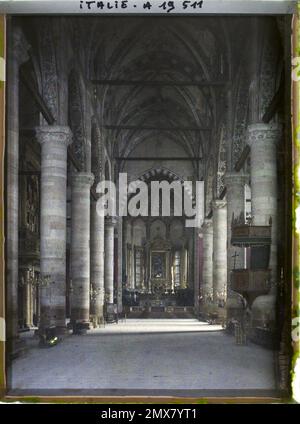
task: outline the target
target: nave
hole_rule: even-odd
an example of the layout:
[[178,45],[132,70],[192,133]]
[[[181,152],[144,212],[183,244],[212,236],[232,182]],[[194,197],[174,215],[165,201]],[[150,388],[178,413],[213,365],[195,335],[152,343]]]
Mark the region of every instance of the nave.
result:
[[275,392],[276,387],[274,371],[274,353],[256,345],[232,346],[232,338],[224,333],[219,325],[212,325],[193,319],[182,319],[172,320],[164,319],[142,320],[129,319],[116,325],[108,325],[103,328],[91,330],[86,336],[67,337],[64,342],[53,349],[39,349],[37,340],[31,340],[32,347],[28,353],[15,361],[11,373],[11,394],[47,395],[52,394],[89,395],[178,395],[186,396],[217,395],[228,395],[242,389],[244,394],[257,393],[269,395]]

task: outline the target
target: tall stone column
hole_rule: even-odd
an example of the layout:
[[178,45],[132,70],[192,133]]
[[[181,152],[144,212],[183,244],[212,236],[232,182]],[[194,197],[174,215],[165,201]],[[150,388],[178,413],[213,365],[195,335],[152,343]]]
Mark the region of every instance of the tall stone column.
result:
[[213,300],[216,305],[221,301],[225,301],[226,297],[227,279],[227,214],[226,201],[222,200],[214,200],[213,203]]
[[92,201],[91,210],[91,283],[92,288],[94,292],[94,296],[91,301],[91,312],[94,316],[97,324],[100,324],[103,318],[104,296],[104,216],[97,213],[96,205],[96,201]]
[[194,291],[195,283],[194,269],[193,265],[195,256],[194,243],[194,231],[192,230],[188,239],[188,244],[187,265],[187,273],[188,275],[187,286],[189,289]]
[[136,289],[135,278],[135,246],[132,242],[131,247],[130,253],[131,257],[131,281],[130,288],[132,289]]
[[133,229],[134,231],[133,221],[131,224],[131,248],[130,252],[131,258],[130,264],[131,262],[131,273],[130,288],[134,290],[135,288],[136,290],[135,277],[135,245],[134,234]]
[[200,275],[202,274],[203,264],[203,234],[200,228],[195,229],[194,246],[194,302],[194,309],[197,316],[200,311]]
[[23,288],[23,316],[24,320],[23,325],[24,323],[25,328],[30,328],[33,326],[32,317],[32,287],[31,282],[26,279],[25,282],[26,282]]
[[225,174],[227,208],[227,283],[227,301],[226,299],[227,317],[228,320],[234,317],[236,309],[240,307],[240,301],[236,294],[230,290],[232,275],[232,270],[237,269],[245,269],[245,248],[231,245],[232,229],[232,218],[241,220],[244,224],[245,204],[245,185],[247,181],[247,177],[242,173],[233,172]]
[[6,230],[6,248],[7,256],[6,267],[7,271],[6,300],[7,316],[6,329],[7,348],[10,356],[14,357],[21,353],[21,347],[18,338],[18,232],[19,188],[19,66],[28,59],[27,51],[28,47],[20,28],[12,28],[8,38],[7,71],[7,133],[6,156]]
[[252,216],[254,225],[269,225],[270,217],[272,220],[270,259],[269,265],[271,270],[271,277],[272,283],[276,283],[278,278],[277,273],[277,184],[277,144],[280,138],[281,132],[281,127],[277,124],[253,124],[248,126],[248,143],[251,148],[251,178]]
[[245,268],[245,249],[240,247],[232,246],[231,243],[231,235],[232,231],[231,229],[233,214],[235,219],[240,218],[241,215],[244,224],[244,218],[245,200],[244,189],[247,178],[244,174],[235,172],[227,173],[225,177],[226,188],[227,212],[227,238],[228,242],[227,251],[227,263],[228,267],[227,278],[228,283],[230,282],[231,272],[234,269],[241,269]]
[[148,293],[151,293],[151,284],[150,280],[151,272],[150,265],[151,267],[150,260],[150,249],[149,242],[147,242],[145,248],[145,278],[146,288]]
[[49,284],[40,288],[40,302],[41,307],[40,328],[42,334],[47,327],[55,326],[58,333],[64,332],[66,321],[66,312],[65,308],[66,300],[66,194],[67,172],[67,147],[71,142],[71,132],[69,127],[61,126],[45,126],[36,128],[37,139],[41,145],[41,202],[40,225],[40,269],[42,277],[49,276],[50,280]]
[[72,289],[73,287],[71,302],[71,321],[73,325],[73,331],[76,333],[83,332],[89,328],[90,316],[90,189],[94,179],[91,173],[80,172],[72,175],[72,205],[71,220],[72,224],[71,235],[71,267]]
[[205,219],[203,225],[202,229],[203,235],[203,266],[202,285],[201,289],[202,303],[206,304],[213,300],[213,223],[211,219]]
[[123,308],[123,223],[121,219],[119,219],[118,222],[118,235],[117,239],[118,247],[118,266],[117,285],[117,296],[118,312],[122,314]]
[[183,245],[180,254],[180,289],[186,289],[187,287],[187,251],[185,247]]
[[116,224],[116,219],[113,217],[106,217],[105,222],[105,263],[104,270],[105,290],[107,317],[108,322],[113,319],[114,295],[114,228]]

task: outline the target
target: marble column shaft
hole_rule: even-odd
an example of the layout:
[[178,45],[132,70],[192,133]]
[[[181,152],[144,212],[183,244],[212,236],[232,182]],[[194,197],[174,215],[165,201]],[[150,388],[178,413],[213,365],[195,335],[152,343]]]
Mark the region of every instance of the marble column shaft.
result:
[[118,312],[122,314],[123,308],[123,298],[122,300],[123,292],[123,222],[120,218],[120,220],[118,220],[118,235],[117,239],[118,247],[118,265],[117,286],[117,296]]
[[132,289],[136,289],[135,272],[135,246],[132,242],[131,247],[130,253],[131,257],[131,279],[130,288]]
[[215,304],[220,300],[225,300],[226,296],[227,284],[227,214],[226,201],[220,200],[215,200],[213,203],[213,300]]
[[109,217],[105,219],[105,265],[104,270],[105,288],[106,302],[110,305],[114,303],[114,229],[116,222],[114,218]]
[[31,327],[33,326],[32,317],[32,286],[30,282],[26,280],[26,284],[23,288],[23,297],[24,295],[23,304],[23,313],[24,323],[25,327]]
[[270,260],[269,264],[271,271],[271,279],[274,284],[277,280],[277,189],[277,146],[281,133],[281,127],[277,124],[253,124],[248,127],[248,143],[251,148],[251,180],[252,216],[254,225],[269,225],[270,218],[272,218],[272,230],[271,235],[272,239],[270,253]]
[[131,227],[131,251],[130,249],[131,255],[131,277],[130,288],[132,289],[136,289],[135,272],[135,253],[134,234],[134,227],[132,222]]
[[91,302],[92,308],[92,314],[96,316],[98,320],[103,317],[104,295],[104,216],[97,213],[96,205],[96,201],[93,201],[91,207],[91,276],[91,282],[92,286],[95,291],[96,295],[94,301]]
[[74,323],[89,323],[90,319],[90,189],[94,179],[91,173],[80,172],[72,175],[72,199],[71,220],[72,224],[71,237],[71,271],[72,285],[73,289],[71,303],[71,321]]
[[8,39],[7,72],[7,129],[6,162],[7,166],[6,173],[6,256],[7,283],[6,288],[6,306],[7,310],[6,314],[8,318],[6,322],[6,335],[8,342],[12,341],[18,337],[18,241],[19,207],[19,69],[20,65],[28,59],[28,46],[20,29],[13,27],[10,36]]
[[187,287],[192,290],[194,291],[195,281],[194,268],[193,264],[194,264],[195,255],[194,244],[194,233],[191,232],[190,236],[188,239],[188,244],[187,263],[187,268],[188,266],[187,273],[188,277],[187,278]]
[[65,307],[66,301],[66,195],[67,173],[67,147],[71,142],[71,132],[69,127],[59,126],[46,126],[36,128],[37,139],[41,145],[41,202],[40,225],[40,268],[42,277],[46,276],[50,276],[50,283],[46,286],[40,288],[41,315],[40,320],[41,329],[51,326],[59,328],[64,328],[66,315]]
[[187,288],[187,252],[185,248],[186,247],[182,247],[180,254],[180,288],[183,289]]
[[225,177],[226,186],[227,216],[227,260],[228,268],[227,278],[228,284],[231,280],[231,271],[234,269],[245,269],[245,249],[243,248],[231,245],[232,221],[233,214],[235,219],[239,218],[242,213],[244,219],[245,201],[245,190],[246,176],[241,173],[231,172],[233,173],[227,173]]
[[203,268],[202,283],[201,294],[205,303],[208,299],[212,299],[213,291],[213,223],[211,219],[205,219],[203,225],[202,229],[203,235]]
[[194,245],[194,259],[193,263],[194,279],[194,304],[195,312],[197,315],[199,311],[200,299],[200,273],[202,269],[203,265],[203,236],[202,232],[198,227],[196,230],[195,228]]

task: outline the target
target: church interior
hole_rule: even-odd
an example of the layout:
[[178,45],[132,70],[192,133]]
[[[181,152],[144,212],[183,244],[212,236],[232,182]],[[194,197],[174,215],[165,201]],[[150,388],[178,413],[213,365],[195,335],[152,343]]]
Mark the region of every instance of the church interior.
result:
[[[205,344],[207,358],[222,349],[222,343],[209,352],[209,343],[222,335],[226,348],[243,352],[271,355],[269,364],[263,363],[261,372],[271,367],[278,378],[275,387],[288,388],[290,343],[287,325],[289,315],[291,270],[291,207],[290,24],[289,16],[163,17],[38,17],[10,17],[8,29],[6,171],[6,268],[7,356],[13,373],[20,363],[26,372],[31,350],[46,359],[58,349],[70,348],[72,340],[99,342],[99,349],[115,332],[127,344],[121,329],[131,325],[129,339],[136,329],[147,332],[152,323],[168,332],[172,325],[193,326],[189,338],[201,324],[206,331],[198,337],[211,337]],[[203,218],[198,227],[186,227],[186,216],[176,216],[172,208],[170,216],[100,216],[97,212],[97,185],[105,179],[117,184],[120,173],[126,173],[129,181],[141,181],[150,187],[152,181],[204,183]],[[215,388],[227,384],[225,374]],[[18,387],[20,376],[14,380],[14,389]]]

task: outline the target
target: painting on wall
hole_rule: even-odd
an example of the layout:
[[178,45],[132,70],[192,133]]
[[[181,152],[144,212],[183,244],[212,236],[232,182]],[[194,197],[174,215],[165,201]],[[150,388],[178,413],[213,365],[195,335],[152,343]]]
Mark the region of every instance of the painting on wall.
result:
[[152,252],[151,259],[151,274],[152,278],[159,279],[166,279],[166,252]]

